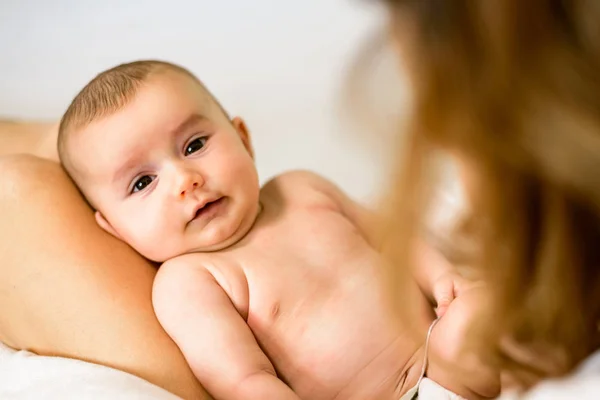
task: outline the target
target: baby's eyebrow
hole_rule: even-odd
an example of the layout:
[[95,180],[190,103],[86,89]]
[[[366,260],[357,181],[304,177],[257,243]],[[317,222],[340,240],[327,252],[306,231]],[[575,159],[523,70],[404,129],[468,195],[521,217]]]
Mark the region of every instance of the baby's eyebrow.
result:
[[176,136],[180,134],[195,125],[200,122],[209,120],[205,115],[198,113],[192,113],[185,119],[173,130],[172,134]]
[[137,160],[132,158],[127,161],[120,166],[113,175],[112,180],[113,183],[120,181],[126,174],[138,164]]
[[[192,127],[200,122],[209,120],[205,115],[198,113],[192,113],[173,129],[172,132],[168,132],[169,135],[175,136],[179,135]],[[120,181],[127,173],[137,165],[139,160],[135,158],[131,158],[125,162],[117,169],[113,175],[112,180],[113,183]]]

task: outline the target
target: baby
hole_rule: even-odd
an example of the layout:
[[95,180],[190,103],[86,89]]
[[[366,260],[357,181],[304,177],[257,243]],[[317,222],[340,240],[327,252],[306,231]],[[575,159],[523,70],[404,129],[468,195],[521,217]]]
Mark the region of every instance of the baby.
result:
[[[218,102],[195,76],[179,66],[158,61],[140,61],[115,67],[98,75],[77,95],[61,120],[58,147],[62,164],[92,206],[99,225],[149,259],[162,263],[153,287],[153,302],[158,319],[183,353],[197,378],[216,399],[399,399],[418,382],[423,364],[425,332],[435,317],[425,295],[417,289],[411,306],[420,317],[420,327],[399,324],[386,296],[382,259],[369,242],[369,214],[328,181],[310,172],[291,172],[278,176],[260,188],[248,129],[241,118],[230,119]],[[428,375],[448,388],[465,396],[485,395],[491,385],[475,374],[467,383],[452,378],[452,372],[431,360]],[[450,303],[456,281],[448,269],[431,262],[431,270],[422,270],[421,286],[432,296]],[[457,297],[436,329],[442,332],[458,332],[451,323],[453,314],[459,314],[461,297]],[[435,333],[431,340],[444,347],[445,333]],[[423,330],[423,340],[413,341],[413,329]]]

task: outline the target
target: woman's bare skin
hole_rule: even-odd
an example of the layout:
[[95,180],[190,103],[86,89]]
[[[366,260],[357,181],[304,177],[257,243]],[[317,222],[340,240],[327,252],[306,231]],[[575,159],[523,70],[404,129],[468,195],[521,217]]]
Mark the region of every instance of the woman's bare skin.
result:
[[102,231],[95,223],[92,212],[57,162],[55,146],[56,124],[32,124],[3,121],[0,125],[0,204],[0,253],[2,257],[0,274],[0,340],[11,347],[30,350],[39,354],[76,358],[116,368],[134,374],[187,399],[204,399],[208,397],[193,375],[178,349],[159,325],[152,308],[151,293],[156,268],[124,244]]
[[24,122],[0,119],[0,156],[15,154],[30,154],[57,161],[58,159],[55,146],[58,125],[54,122]]

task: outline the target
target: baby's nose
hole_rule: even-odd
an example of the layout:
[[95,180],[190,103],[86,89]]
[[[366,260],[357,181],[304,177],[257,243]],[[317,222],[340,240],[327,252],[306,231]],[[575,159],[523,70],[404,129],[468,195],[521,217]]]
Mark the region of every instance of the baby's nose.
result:
[[183,199],[186,195],[188,195],[194,191],[199,185],[198,182],[194,181],[192,181],[189,185],[185,185],[188,186],[183,188],[182,189],[179,193],[179,197]]
[[193,182],[190,188],[182,190],[179,195],[182,199],[183,198],[188,194],[194,190],[194,189],[198,187],[198,183],[197,182]]
[[176,195],[181,199],[185,198],[188,195],[194,192],[197,188],[201,186],[203,182],[201,177],[197,174],[186,174],[181,180],[179,185],[176,189]]

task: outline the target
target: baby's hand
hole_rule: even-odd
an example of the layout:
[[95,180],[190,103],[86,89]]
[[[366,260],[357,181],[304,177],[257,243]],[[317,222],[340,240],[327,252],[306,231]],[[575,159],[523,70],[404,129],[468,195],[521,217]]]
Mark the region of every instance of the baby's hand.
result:
[[479,285],[478,283],[468,280],[455,271],[450,271],[444,273],[434,280],[432,287],[432,295],[436,304],[436,313],[439,318],[443,316],[454,299],[459,296],[467,290]]
[[472,330],[489,307],[490,293],[484,284],[465,285],[459,295],[455,297],[443,316],[432,331],[429,352],[429,365],[427,373],[430,379],[465,398],[470,399],[479,399],[496,398],[500,391],[500,372],[493,363],[489,363],[487,359],[472,342]]

